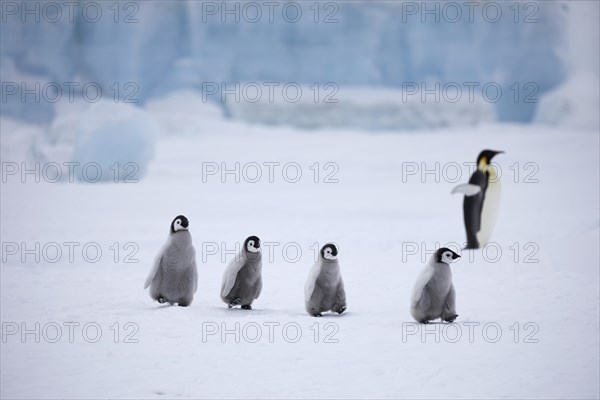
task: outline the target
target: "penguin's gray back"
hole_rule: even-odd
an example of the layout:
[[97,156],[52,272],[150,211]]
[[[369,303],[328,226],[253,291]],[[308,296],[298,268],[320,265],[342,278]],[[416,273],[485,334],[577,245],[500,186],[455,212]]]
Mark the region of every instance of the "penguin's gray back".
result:
[[[239,297],[241,305],[251,305],[254,300],[259,297],[262,287],[262,257],[261,253],[249,253],[242,251],[237,262],[233,262],[225,273],[222,292],[222,300],[227,303],[230,303]],[[231,286],[233,281],[233,285],[228,293],[225,293],[227,287]],[[238,269],[235,275],[235,269]]]
[[188,304],[192,301],[197,285],[197,271],[195,261],[195,250],[192,244],[191,235],[187,230],[176,232],[170,235],[169,242],[164,248],[157,273],[152,283],[152,287],[151,291],[157,293],[159,297],[165,298],[168,302],[175,303],[183,302]]
[[442,314],[444,305],[452,285],[452,273],[449,265],[442,262],[435,262],[432,260],[425,268],[415,285],[411,307],[411,314],[419,321],[425,319],[429,320],[439,318]]

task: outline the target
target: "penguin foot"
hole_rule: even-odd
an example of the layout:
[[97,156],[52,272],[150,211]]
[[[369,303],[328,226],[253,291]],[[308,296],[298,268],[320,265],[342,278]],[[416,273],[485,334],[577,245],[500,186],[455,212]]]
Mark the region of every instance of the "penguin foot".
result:
[[341,314],[346,310],[346,306],[343,306],[341,307],[335,311],[339,314]]
[[241,308],[245,310],[252,310],[252,309],[251,305],[242,305]]
[[312,316],[317,317],[323,317],[323,316],[320,312],[319,314],[315,314]]
[[423,320],[419,322],[422,324],[429,324],[429,321],[427,320]]
[[160,297],[157,299],[158,303],[162,304],[166,302],[166,299],[164,297]]
[[230,309],[240,304],[241,302],[241,298],[234,298],[228,305],[228,309]]
[[455,315],[449,317],[443,320],[449,323],[453,323],[458,316],[458,315],[455,314]]

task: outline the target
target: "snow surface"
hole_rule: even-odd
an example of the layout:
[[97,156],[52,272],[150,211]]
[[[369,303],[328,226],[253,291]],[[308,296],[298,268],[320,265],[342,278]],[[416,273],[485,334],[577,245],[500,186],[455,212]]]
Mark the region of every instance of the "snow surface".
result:
[[[7,335],[1,346],[1,397],[6,398],[377,398],[599,398],[599,137],[596,131],[507,124],[420,132],[419,136],[384,130],[378,134],[324,129],[313,131],[209,121],[202,122],[216,128],[213,134],[176,135],[178,128],[161,123],[155,158],[142,181],[132,184],[37,183],[9,175],[1,190],[1,242],[32,243],[98,242],[104,254],[97,263],[85,262],[78,246],[73,264],[64,256],[56,263],[5,254],[1,269],[1,316],[5,335],[11,321],[29,328],[54,322],[64,328],[57,344],[44,339],[55,335],[51,328],[38,344],[32,336]],[[462,335],[456,343],[417,334],[403,338],[403,330],[414,329],[409,311],[411,289],[429,254],[408,255],[407,245],[424,243],[430,252],[439,244],[464,241],[461,197],[449,195],[453,187],[468,180],[469,169],[465,166],[459,179],[436,180],[430,173],[422,184],[420,175],[403,176],[403,164],[433,169],[436,163],[472,163],[481,148],[505,150],[496,160],[502,171],[503,192],[499,218],[492,238],[503,252],[498,262],[488,262],[478,250],[452,266],[457,294],[457,325],[436,324],[428,327],[453,338],[452,327],[461,327]],[[162,244],[173,216],[186,214],[198,255],[199,288],[191,308],[165,307],[152,302],[142,285],[156,253]],[[264,290],[251,311],[228,310],[219,298],[222,273],[237,244],[253,233],[266,242],[279,242],[271,262],[263,253]],[[303,309],[303,286],[313,260],[312,243],[336,242],[348,297],[347,313],[311,318]],[[234,182],[231,174],[223,184],[218,174],[202,180],[202,162],[233,163],[298,162],[304,174],[298,183],[286,183],[278,166],[271,184],[265,167],[260,183]],[[33,157],[30,142],[47,134],[41,128],[2,118],[2,162],[19,161]],[[255,323],[263,329],[258,343],[215,335],[202,338],[208,326],[234,330],[237,322],[253,339]],[[91,321],[102,327],[102,338],[96,343],[85,342],[80,328]],[[287,262],[282,255],[283,243],[298,242],[303,252],[299,262]],[[227,243],[227,259],[201,251],[206,245]],[[326,161],[338,164],[337,183],[324,183]],[[303,334],[296,344],[285,341],[295,336],[293,328],[283,337],[282,326],[297,323]],[[496,336],[493,326],[484,339],[483,325],[497,323],[503,334],[495,344],[485,340]],[[137,244],[136,263],[124,263],[129,241]],[[73,343],[68,340],[67,322],[77,322]],[[313,163],[320,162],[320,183],[313,183]],[[124,343],[125,337],[137,325],[136,343]],[[336,343],[325,343],[325,337],[337,327]],[[110,248],[116,241],[121,249],[117,263]],[[119,322],[119,340],[116,344],[110,327]],[[478,323],[470,343],[467,323]],[[267,323],[277,323],[271,344]],[[516,263],[511,247],[516,242],[520,250]],[[520,336],[515,344],[513,324],[518,323]],[[314,342],[314,327],[319,327],[319,343]],[[539,262],[523,262],[528,255]]]

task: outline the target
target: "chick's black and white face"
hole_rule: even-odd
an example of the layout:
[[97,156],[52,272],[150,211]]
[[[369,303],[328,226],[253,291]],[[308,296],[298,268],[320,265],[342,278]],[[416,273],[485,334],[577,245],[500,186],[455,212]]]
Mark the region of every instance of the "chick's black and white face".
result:
[[451,250],[446,248],[441,248],[443,249],[438,250],[437,258],[438,258],[437,262],[442,262],[448,264],[450,264],[456,261],[460,257],[458,254]]
[[184,230],[188,230],[189,226],[189,221],[185,216],[181,215],[178,215],[173,221],[171,225],[171,232],[174,233],[178,231]]
[[331,244],[327,244],[322,248],[321,253],[323,258],[327,260],[337,260],[338,251],[335,245]]
[[444,252],[442,257],[442,261],[449,264],[453,262],[454,262],[454,260],[452,252],[448,251],[446,252]]
[[246,241],[246,250],[251,253],[257,253],[261,251],[260,248],[260,240],[259,238],[255,236],[250,236]]

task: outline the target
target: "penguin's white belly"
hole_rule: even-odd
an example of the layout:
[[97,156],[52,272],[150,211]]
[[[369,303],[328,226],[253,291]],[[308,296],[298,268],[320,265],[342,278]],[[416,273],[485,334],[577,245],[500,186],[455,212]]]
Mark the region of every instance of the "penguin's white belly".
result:
[[481,214],[480,230],[477,234],[477,239],[481,248],[489,242],[497,217],[499,208],[501,188],[499,179],[494,182],[489,183],[486,191]]

